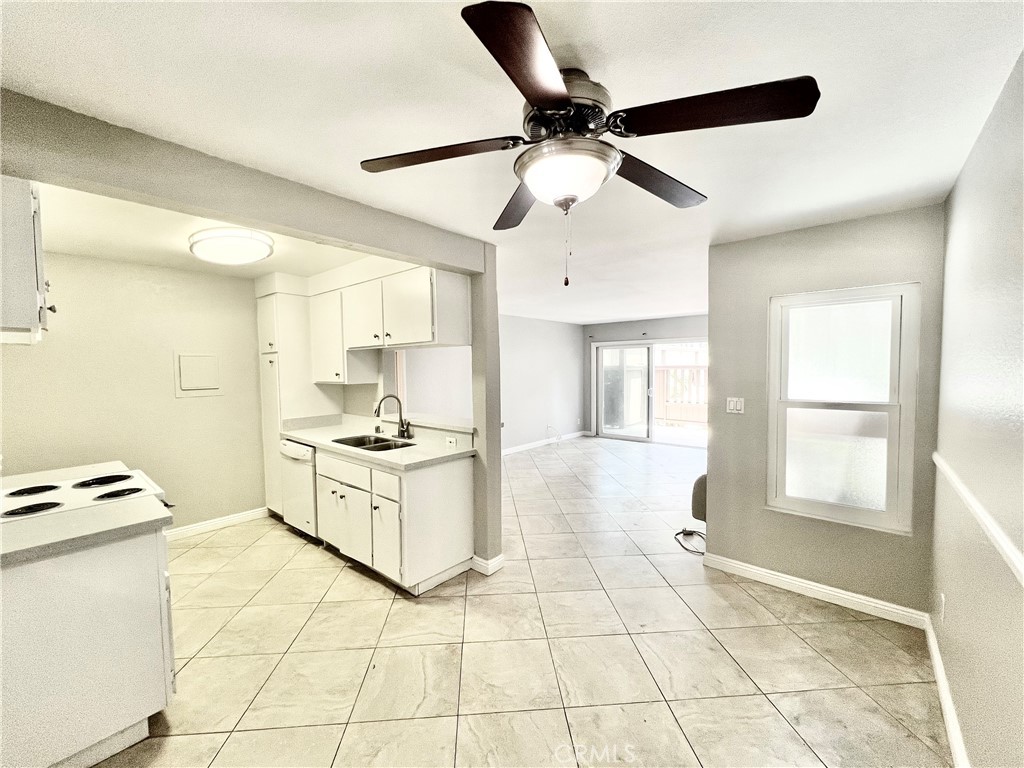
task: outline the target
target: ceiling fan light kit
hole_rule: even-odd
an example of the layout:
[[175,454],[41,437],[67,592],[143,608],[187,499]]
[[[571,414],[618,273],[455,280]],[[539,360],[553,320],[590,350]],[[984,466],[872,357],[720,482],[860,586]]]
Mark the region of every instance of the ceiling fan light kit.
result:
[[361,162],[363,170],[378,172],[463,156],[528,147],[515,159],[514,170],[521,183],[494,225],[495,231],[517,227],[537,200],[566,211],[595,194],[614,174],[681,209],[705,203],[707,196],[601,139],[606,132],[623,139],[659,134],[806,117],[813,112],[821,94],[813,77],[803,76],[612,111],[609,92],[580,69],[559,69],[532,9],[523,3],[488,1],[464,7],[460,15],[525,98],[523,129],[527,137],[506,136],[376,158]]

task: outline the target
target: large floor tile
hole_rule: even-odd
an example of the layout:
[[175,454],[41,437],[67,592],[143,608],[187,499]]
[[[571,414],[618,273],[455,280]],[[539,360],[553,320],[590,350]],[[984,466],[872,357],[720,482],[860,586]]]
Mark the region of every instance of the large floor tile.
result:
[[515,504],[515,509],[519,517],[538,514],[558,514],[562,511],[559,505],[552,498],[539,500],[525,500],[516,499]]
[[465,597],[447,597],[445,598],[422,598],[397,600],[393,603],[378,644],[382,646],[421,645],[443,643],[458,643],[462,641],[465,618]]
[[261,546],[280,545],[301,545],[307,542],[307,538],[294,529],[286,525],[277,525],[268,529],[261,538],[257,540],[256,544]]
[[226,607],[235,606],[240,607],[246,605],[261,588],[274,576],[275,571],[257,571],[253,572],[220,572],[211,574],[183,598],[175,604],[181,608],[192,607]]
[[662,587],[667,586],[664,579],[644,556],[622,556],[620,557],[596,557],[591,559],[591,563],[605,589],[611,589],[646,587]]
[[914,766],[920,768],[944,766],[944,761],[860,689],[848,688],[794,693],[770,694],[770,699],[825,764],[830,768],[848,766]]
[[561,592],[537,593],[544,623],[548,637],[623,634],[627,631],[607,595],[604,591],[580,591],[578,592]]
[[264,544],[262,538],[256,544],[247,548],[223,566],[223,571],[248,571],[277,570],[283,567],[303,546],[303,542]]
[[285,653],[313,612],[316,604],[284,605],[244,607],[205,645],[198,656],[231,656]]
[[759,582],[746,582],[741,586],[744,590],[785,624],[831,622],[856,620],[853,614],[843,607]]
[[190,592],[197,587],[211,575],[209,574],[174,574],[170,576],[171,582],[171,588],[172,604],[177,604]]
[[403,590],[398,590],[396,596],[406,599],[414,599],[438,597],[465,597],[468,584],[468,577],[469,571],[459,574],[430,589],[418,596],[413,595]]
[[930,663],[930,654],[924,630],[882,619],[864,621],[864,626],[868,627],[890,640],[911,656]]
[[571,530],[576,533],[585,532],[620,531],[619,525],[612,516],[604,512],[594,512],[592,513],[574,513],[566,514],[565,518]]
[[307,543],[282,567],[287,570],[296,569],[337,568],[343,567],[347,561],[336,552],[313,543]]
[[602,586],[588,558],[566,558],[562,559],[549,559],[530,561],[536,592],[599,590]]
[[333,584],[340,572],[340,568],[331,568],[283,570],[276,573],[250,601],[250,605],[281,605],[299,603],[318,603],[325,595],[329,587]]
[[529,559],[564,558],[580,557],[584,556],[584,552],[575,535],[571,533],[563,533],[561,534],[539,535],[524,535],[523,538]]
[[866,687],[862,690],[881,706],[951,765],[953,762],[935,682],[891,685]]
[[633,638],[644,660],[667,699],[703,698],[751,694],[759,692],[755,685],[712,635],[706,630],[637,635]]
[[507,560],[499,571],[487,576],[475,571],[468,572],[467,595],[528,593],[534,591],[534,584],[529,561],[524,560]]
[[251,768],[256,765],[265,768],[330,768],[344,730],[344,726],[319,726],[315,727],[277,728],[270,730],[235,732],[228,738],[213,764],[213,768]]
[[287,653],[246,712],[237,728],[244,730],[297,726],[345,723],[350,714],[373,653],[370,649],[302,653]]
[[564,713],[561,709],[460,716],[455,765],[461,768],[476,768],[480,766],[500,766],[506,768],[546,768],[550,766],[571,767],[577,765]]
[[733,580],[729,575],[722,571],[704,566],[702,557],[683,552],[676,554],[649,555],[648,559],[671,586],[677,586],[709,584],[732,584]]
[[211,733],[149,738],[97,764],[94,768],[207,768],[228,737],[228,733]]
[[[560,499],[557,503],[559,508],[564,515],[602,514],[606,512],[600,500],[593,498],[581,498],[579,499]],[[617,525],[609,530],[619,530]]]
[[674,701],[670,705],[691,746],[704,765],[726,768],[810,766],[820,768],[822,764],[786,720],[763,695]]
[[278,655],[239,656],[192,659],[177,677],[177,693],[169,707],[151,721],[150,730],[152,735],[162,735],[192,733],[207,733],[232,730],[282,657]]
[[580,766],[635,766],[639,768],[660,768],[664,766],[701,766],[690,747],[666,702],[598,706],[566,709],[566,713]]
[[468,643],[474,642],[542,638],[546,636],[539,605],[536,594],[524,594],[494,595],[473,595],[466,598],[465,625],[464,641]]
[[247,547],[253,544],[267,533],[267,529],[262,527],[248,526],[231,526],[214,532],[197,545],[204,547]]
[[347,727],[334,763],[334,768],[451,768],[455,759],[457,722],[456,717],[438,717],[434,718],[379,722],[353,723]]
[[[201,573],[212,573],[219,570],[245,550],[241,547],[227,547],[209,548],[195,547],[172,560],[169,565],[170,574]],[[255,567],[245,570],[260,570]]]
[[632,555],[638,556],[642,554],[639,549],[624,532],[582,532],[576,535],[584,554],[590,558],[627,556]]
[[375,600],[324,603],[317,606],[290,648],[294,651],[337,650],[353,648],[372,648],[376,646],[393,601]]
[[550,643],[553,660],[564,703],[567,707],[663,700],[661,693],[629,636],[602,636],[598,637],[577,637],[552,639]]
[[716,585],[686,586],[675,587],[676,591],[704,624],[711,629],[755,626],[776,625],[781,623],[777,618],[746,593],[739,585]]
[[395,594],[395,588],[375,574],[364,568],[350,566],[341,571],[323,598],[325,602],[371,600],[377,599],[382,600],[391,599]]
[[[628,533],[648,531],[656,532],[672,543],[672,532],[662,518],[653,512],[637,510],[633,511],[623,511],[611,513],[612,517],[622,530]],[[668,550],[672,552],[678,550],[678,544],[675,544],[676,550]]]
[[630,633],[640,633],[703,629],[702,624],[670,586],[624,589],[609,589],[607,593],[621,619]]
[[350,719],[352,722],[457,715],[461,658],[461,645],[410,646],[376,649]]
[[173,640],[175,656],[183,658],[194,656],[214,637],[239,609],[235,607],[209,608],[180,608],[175,606],[172,612]]
[[829,688],[852,687],[853,683],[787,627],[783,626],[758,627],[714,630],[713,634],[764,693]]
[[467,643],[463,648],[459,710],[461,714],[538,709],[560,707],[562,703],[547,641],[542,639],[499,642]]
[[572,532],[568,522],[562,514],[541,514],[522,517],[519,521],[520,531],[524,536],[565,533]]
[[859,686],[933,681],[934,677],[930,664],[926,661],[912,656],[861,622],[844,622],[840,623],[792,625],[792,630]]
[[527,560],[527,551],[522,534],[512,534],[510,535],[503,535],[502,539],[503,555],[505,562]]

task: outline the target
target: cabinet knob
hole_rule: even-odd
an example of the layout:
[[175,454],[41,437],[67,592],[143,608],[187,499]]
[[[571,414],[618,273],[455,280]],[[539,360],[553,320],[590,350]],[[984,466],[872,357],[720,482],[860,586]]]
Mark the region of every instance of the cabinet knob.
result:
[[268,363],[272,366],[274,365],[275,361],[271,359],[272,360],[268,360]]
[[272,342],[268,342],[269,347],[272,348],[276,345],[273,344],[275,343],[271,341]]
[[376,505],[375,505],[371,508],[375,511],[379,511],[380,509],[380,507]]
[[335,375],[338,378],[340,378],[340,372],[336,372]]
[[391,334],[386,332],[385,334],[385,338],[391,339]]
[[56,305],[50,305],[46,307],[48,311],[55,314],[57,312],[57,308]]
[[373,333],[373,338],[376,339],[380,339],[380,335],[375,333],[374,335]]
[[337,495],[337,491],[335,490],[331,490],[331,494],[333,495]]

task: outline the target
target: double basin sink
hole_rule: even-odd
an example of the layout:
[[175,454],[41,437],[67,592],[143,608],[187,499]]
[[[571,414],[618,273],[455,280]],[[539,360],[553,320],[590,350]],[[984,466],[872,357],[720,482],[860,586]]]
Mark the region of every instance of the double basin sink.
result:
[[369,451],[374,451],[379,452],[414,446],[414,443],[373,435],[361,435],[349,437],[333,439],[332,442],[347,446]]

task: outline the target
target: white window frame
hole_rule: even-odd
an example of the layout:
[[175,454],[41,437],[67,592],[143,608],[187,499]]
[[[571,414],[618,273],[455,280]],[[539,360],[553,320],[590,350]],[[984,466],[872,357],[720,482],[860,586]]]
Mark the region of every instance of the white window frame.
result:
[[[894,533],[910,535],[912,526],[914,445],[920,329],[920,283],[909,283],[833,290],[773,297],[769,300],[769,326],[767,507],[771,510]],[[872,301],[891,298],[893,307],[889,402],[861,402],[788,400],[788,318],[790,308]],[[876,510],[787,496],[785,492],[787,412],[795,408],[830,409],[884,413],[889,416],[886,510]]]

